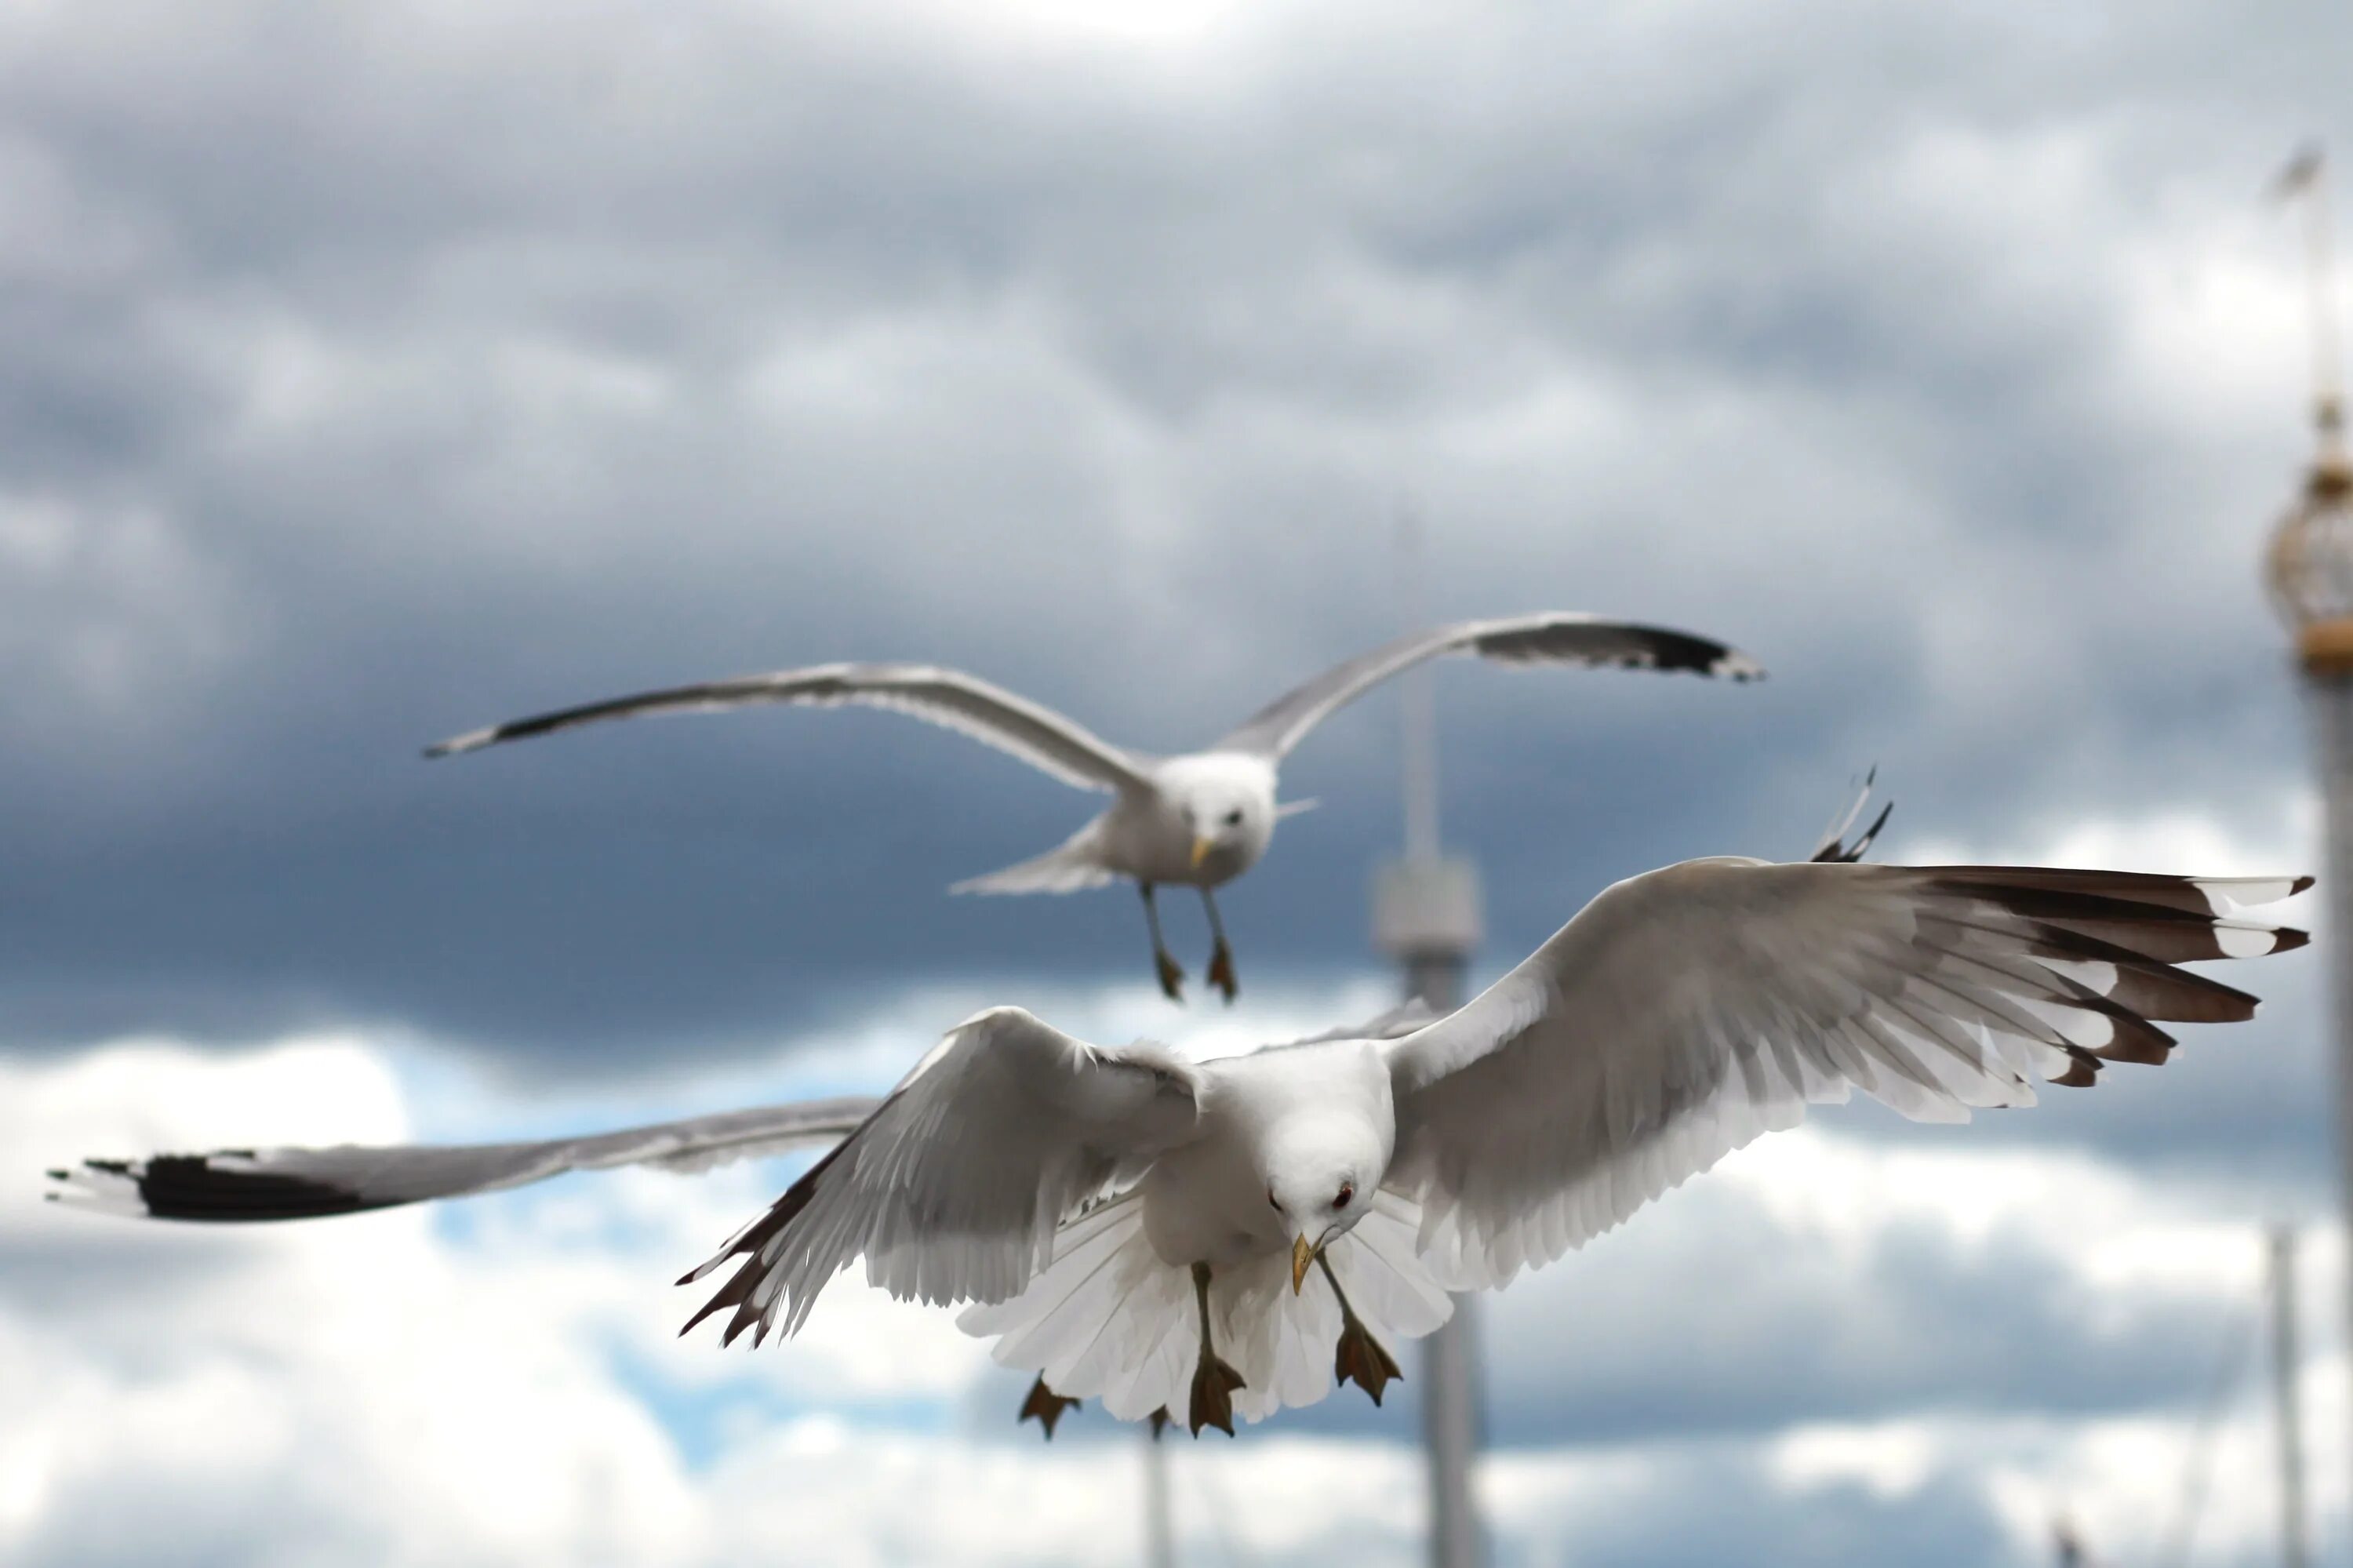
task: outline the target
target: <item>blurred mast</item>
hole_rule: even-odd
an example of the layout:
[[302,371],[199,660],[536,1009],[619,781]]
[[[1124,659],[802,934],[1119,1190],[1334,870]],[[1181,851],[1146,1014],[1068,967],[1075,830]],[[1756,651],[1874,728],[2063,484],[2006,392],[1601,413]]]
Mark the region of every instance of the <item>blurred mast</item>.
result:
[[2295,1262],[2297,1237],[2291,1224],[2275,1225],[2268,1239],[2273,1361],[2279,1486],[2281,1558],[2283,1568],[2308,1568],[2309,1561],[2298,1378],[2300,1359],[2296,1318]]
[[1176,1562],[1170,1507],[1167,1448],[1160,1441],[1161,1433],[1157,1425],[1145,1425],[1145,1568],[1175,1568]]
[[2346,452],[2336,304],[2337,286],[2324,152],[2314,143],[2299,150],[2274,185],[2274,195],[2304,208],[2316,449],[2297,500],[2275,526],[2269,549],[2268,577],[2275,606],[2293,635],[2312,723],[2316,763],[2324,801],[2327,905],[2324,945],[2330,974],[2341,1198],[2353,1213],[2353,466]]
[[[1373,922],[1376,945],[1402,967],[1405,994],[1443,1012],[1462,1004],[1470,956],[1482,934],[1477,872],[1468,860],[1442,857],[1439,836],[1434,697],[1427,665],[1406,673],[1400,705],[1405,855],[1378,868],[1374,893]],[[1430,1489],[1430,1561],[1435,1568],[1476,1568],[1484,1560],[1484,1543],[1472,1484],[1481,1429],[1475,1297],[1455,1295],[1451,1319],[1422,1341],[1421,1399]],[[1409,507],[1399,515],[1400,599],[1407,627],[1421,624],[1423,553],[1419,520]]]

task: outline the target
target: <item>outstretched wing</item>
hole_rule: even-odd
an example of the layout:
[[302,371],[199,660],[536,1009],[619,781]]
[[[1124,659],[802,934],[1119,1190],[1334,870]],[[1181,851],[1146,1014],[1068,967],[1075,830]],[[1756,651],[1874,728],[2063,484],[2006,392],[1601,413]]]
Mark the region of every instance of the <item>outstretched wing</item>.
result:
[[880,1103],[871,1097],[842,1097],[694,1118],[580,1138],[484,1145],[289,1148],[161,1155],[141,1160],[87,1160],[79,1169],[51,1171],[50,1199],[161,1219],[248,1222],[321,1217],[507,1189],[571,1171],[643,1164],[686,1171],[832,1141],[856,1129]]
[[930,665],[892,663],[837,663],[752,675],[644,693],[548,713],[470,732],[427,747],[427,758],[453,755],[601,721],[643,715],[719,711],[765,704],[827,705],[855,704],[891,709],[955,730],[1020,758],[1073,786],[1113,790],[1149,787],[1140,758],[1104,741],[1069,717],[963,672]]
[[1389,1184],[1422,1202],[1424,1258],[1451,1288],[1494,1285],[1569,1251],[1762,1132],[1797,1125],[1809,1104],[1844,1102],[1857,1087],[1915,1120],[1964,1120],[1971,1107],[2031,1104],[2031,1073],[2064,1086],[2090,1085],[2103,1062],[2162,1063],[2175,1041],[2149,1021],[2229,1022],[2252,1015],[2253,997],[2173,966],[2189,960],[2257,956],[2303,945],[2305,934],[2232,918],[2231,911],[2300,892],[2309,879],[2206,880],[2106,872],[1712,859],[1686,863],[1621,882],[1603,893],[1525,961],[1464,1008],[1389,1047],[1399,1145]]
[[1435,1022],[1440,1015],[1423,1000],[1416,996],[1357,1023],[1338,1026],[1285,1043],[1290,1045],[1303,1045],[1345,1041],[1387,1041],[1399,1039]]
[[1002,1301],[1018,1293],[1050,1256],[1056,1226],[1082,1203],[1193,1135],[1198,1079],[1191,1065],[1158,1045],[1099,1048],[1058,1032],[1018,1007],[980,1012],[951,1032],[863,1124],[714,1256],[679,1281],[690,1284],[741,1257],[729,1279],[683,1329],[731,1308],[723,1344],[756,1325],[755,1345],[781,1322],[786,1337],[797,1330],[825,1284],[862,1255],[869,1280],[898,1297],[935,1304]]
[[1461,622],[1410,633],[1333,668],[1273,701],[1220,740],[1215,748],[1281,758],[1322,720],[1382,681],[1436,655],[1466,651],[1504,663],[1634,668],[1703,673],[1745,681],[1763,677],[1764,670],[1746,655],[1719,641],[1682,631],[1566,612],[1551,612],[1520,617]]

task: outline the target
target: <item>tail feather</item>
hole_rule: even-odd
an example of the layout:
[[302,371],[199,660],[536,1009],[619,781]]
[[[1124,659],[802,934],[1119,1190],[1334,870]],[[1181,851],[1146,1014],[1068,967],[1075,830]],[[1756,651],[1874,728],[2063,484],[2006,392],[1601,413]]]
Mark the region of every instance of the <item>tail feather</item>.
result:
[[954,894],[1012,895],[1039,893],[1060,894],[1097,887],[1115,880],[1117,874],[1100,863],[1100,818],[1083,826],[1061,844],[1045,853],[991,873],[956,882],[948,890]]
[[[1079,1215],[1058,1234],[1053,1259],[1018,1298],[966,1309],[958,1319],[966,1333],[998,1340],[991,1354],[1000,1362],[1039,1373],[1058,1395],[1098,1400],[1117,1419],[1138,1420],[1163,1407],[1184,1414],[1201,1340],[1189,1269],[1163,1262],[1144,1233],[1141,1198],[1132,1193]],[[1317,1273],[1294,1295],[1287,1254],[1219,1269],[1212,1277],[1210,1308],[1218,1352],[1240,1372],[1246,1386],[1233,1396],[1236,1414],[1255,1422],[1282,1408],[1314,1404],[1330,1393],[1342,1319],[1329,1283]],[[1444,1322],[1452,1303],[1416,1260],[1419,1210],[1410,1201],[1384,1192],[1350,1234],[1335,1242],[1326,1254],[1356,1314],[1375,1338],[1392,1351]]]

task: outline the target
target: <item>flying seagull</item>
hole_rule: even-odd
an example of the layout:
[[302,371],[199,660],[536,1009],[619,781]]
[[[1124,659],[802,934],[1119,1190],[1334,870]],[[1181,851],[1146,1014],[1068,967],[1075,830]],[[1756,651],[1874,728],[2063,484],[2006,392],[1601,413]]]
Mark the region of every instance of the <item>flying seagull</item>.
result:
[[686,1327],[723,1315],[723,1341],[798,1330],[828,1280],[862,1256],[868,1279],[902,1298],[968,1306],[959,1320],[1004,1362],[1036,1372],[1031,1407],[1093,1396],[1119,1419],[1159,1418],[1182,1408],[1194,1433],[1321,1400],[1337,1376],[1377,1398],[1398,1368],[1389,1347],[1438,1327],[1453,1291],[1493,1287],[1567,1253],[1756,1137],[1860,1090],[1916,1120],[1964,1121],[1973,1108],[2031,1104],[2032,1078],[2088,1086],[2106,1062],[2161,1064],[2176,1042],[2152,1021],[2230,1022],[2252,1016],[2255,998],[2176,965],[2287,950],[2306,937],[2237,916],[2309,886],[2309,878],[2225,879],[1996,866],[1891,867],[1830,856],[1789,864],[1732,857],[1690,861],[1613,885],[1518,967],[1460,1011],[1389,1041],[1334,1040],[1195,1064],[1151,1044],[1106,1048],[1072,1038],[1017,1007],[987,1010],[955,1028],[860,1126],[684,1282],[724,1272],[723,1284]]
[[84,1163],[52,1194],[158,1217],[247,1221],[333,1213],[514,1184],[564,1169],[639,1160],[685,1164],[819,1139],[834,1146],[773,1205],[681,1283],[727,1275],[688,1327],[723,1313],[723,1343],[797,1330],[827,1281],[862,1256],[869,1280],[900,1297],[966,1307],[959,1323],[1037,1379],[1021,1411],[1048,1427],[1073,1400],[1098,1397],[1115,1417],[1162,1421],[1180,1408],[1194,1433],[1321,1400],[1338,1378],[1378,1399],[1398,1370],[1391,1348],[1443,1322],[1451,1291],[1497,1287],[1573,1249],[1752,1139],[1860,1090],[1915,1119],[1964,1121],[1974,1107],[2031,1105],[2033,1078],[2087,1086],[2106,1062],[2161,1064],[2176,1042],[2153,1021],[2226,1022],[2252,1016],[2256,999],[2178,965],[2289,950],[2306,937],[2238,914],[2306,889],[2310,878],[2219,879],[1998,866],[1899,867],[1862,863],[1834,834],[1810,862],[1690,861],[1612,885],[1524,962],[1456,1013],[1395,1012],[1356,1030],[1198,1064],[1152,1044],[1099,1048],[1015,1008],[990,1009],[956,1026],[884,1099],[826,1101],[556,1142],[468,1149],[268,1150]]
[[1058,847],[1033,859],[954,885],[957,893],[1068,893],[1129,877],[1140,887],[1159,983],[1169,999],[1180,1000],[1184,973],[1162,938],[1154,891],[1161,884],[1194,886],[1200,892],[1214,942],[1207,980],[1232,1001],[1238,982],[1212,891],[1256,864],[1271,842],[1277,821],[1313,802],[1276,803],[1281,761],[1320,721],[1392,675],[1442,653],[1469,652],[1505,663],[1610,666],[1753,679],[1765,673],[1751,659],[1723,643],[1682,631],[1567,612],[1454,623],[1411,633],[1331,669],[1271,702],[1205,750],[1163,758],[1115,747],[1057,712],[955,669],[905,663],[837,663],[781,671],[649,692],[552,712],[471,732],[427,747],[427,757],[448,756],[604,720],[649,715],[716,711],[763,704],[866,705],[896,710],[962,732],[1079,788],[1110,791],[1114,802]]

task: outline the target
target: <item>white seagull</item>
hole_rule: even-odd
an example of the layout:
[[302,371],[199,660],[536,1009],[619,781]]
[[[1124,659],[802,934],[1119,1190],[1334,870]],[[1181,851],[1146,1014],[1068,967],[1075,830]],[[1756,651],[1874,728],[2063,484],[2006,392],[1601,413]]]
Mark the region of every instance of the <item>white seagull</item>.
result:
[[[1564,1255],[1751,1139],[1860,1091],[1917,1120],[1964,1121],[1974,1107],[2031,1105],[2033,1078],[2087,1086],[2106,1062],[2162,1063],[2176,1042],[2151,1021],[2232,1022],[2253,1015],[2255,998],[2177,965],[2288,950],[2306,937],[2237,914],[2304,890],[2309,878],[2225,879],[1996,866],[1900,867],[1860,863],[1834,843],[1810,863],[1706,858],[1638,875],[1607,889],[1533,955],[1459,1012],[1197,1064],[1153,1044],[1096,1047],[1008,1006],[960,1023],[871,1111],[838,1102],[758,1129],[766,1136],[847,1134],[771,1207],[681,1283],[726,1271],[723,1285],[686,1327],[723,1313],[723,1341],[796,1332],[833,1276],[862,1258],[868,1280],[900,1298],[965,1307],[960,1325],[1037,1378],[1022,1413],[1051,1425],[1071,1401],[1096,1397],[1114,1417],[1159,1421],[1182,1409],[1193,1432],[1316,1402],[1350,1380],[1377,1400],[1398,1371],[1391,1348],[1443,1322],[1452,1291],[1493,1287]],[[250,1152],[85,1164],[58,1193],[159,1216],[241,1220],[364,1207],[423,1195],[397,1170],[433,1150]],[[508,1156],[533,1170],[571,1143]]]
[[1204,750],[1163,758],[1113,746],[1064,715],[961,671],[917,663],[839,663],[793,669],[649,692],[556,711],[468,733],[427,747],[427,757],[448,756],[603,720],[648,715],[717,711],[763,704],[864,705],[896,710],[967,734],[1078,788],[1111,791],[1114,802],[1058,847],[1033,859],[954,885],[956,893],[1068,893],[1129,877],[1139,885],[1161,988],[1179,1000],[1184,974],[1162,938],[1154,891],[1160,883],[1195,886],[1201,894],[1214,941],[1207,979],[1230,1001],[1238,991],[1231,954],[1211,893],[1263,856],[1279,820],[1313,802],[1276,803],[1281,760],[1322,720],[1385,679],[1436,655],[1467,651],[1505,663],[1629,667],[1753,680],[1765,673],[1755,662],[1724,643],[1685,632],[1572,613],[1549,612],[1443,626],[1407,635],[1327,671],[1277,699]]

